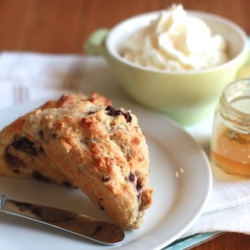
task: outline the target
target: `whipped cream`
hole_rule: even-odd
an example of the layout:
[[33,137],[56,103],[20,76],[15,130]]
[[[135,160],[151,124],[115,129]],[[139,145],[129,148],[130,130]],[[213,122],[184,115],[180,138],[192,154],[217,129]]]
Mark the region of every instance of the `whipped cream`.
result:
[[218,34],[213,34],[211,30],[204,21],[196,17],[188,15],[181,5],[171,5],[173,6],[169,9],[164,10],[159,13],[159,17],[151,22],[150,25],[142,29],[131,37],[124,43],[120,55],[129,61],[143,66],[163,70],[169,70],[173,71],[188,70],[205,69],[220,65],[228,61],[228,57],[226,52],[227,46],[224,38]]

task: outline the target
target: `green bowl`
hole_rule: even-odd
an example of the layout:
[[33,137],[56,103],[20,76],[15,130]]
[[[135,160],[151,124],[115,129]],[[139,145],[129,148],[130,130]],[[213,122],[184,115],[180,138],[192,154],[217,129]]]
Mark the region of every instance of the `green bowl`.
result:
[[216,104],[225,86],[236,79],[240,68],[246,64],[248,56],[248,49],[247,36],[243,30],[236,24],[224,18],[211,14],[193,11],[187,11],[189,14],[200,18],[207,23],[214,33],[221,34],[226,40],[228,44],[230,60],[225,64],[208,69],[183,72],[176,72],[151,69],[130,63],[125,59],[120,56],[119,51],[124,41],[133,34],[144,27],[152,20],[158,18],[159,12],[148,13],[130,18],[120,23],[110,30],[102,29],[95,31],[89,38],[85,44],[85,50],[92,55],[99,55],[104,56],[112,68],[119,82],[124,89],[134,100],[142,105],[163,113],[179,123],[184,125],[196,123],[204,118],[213,111]]

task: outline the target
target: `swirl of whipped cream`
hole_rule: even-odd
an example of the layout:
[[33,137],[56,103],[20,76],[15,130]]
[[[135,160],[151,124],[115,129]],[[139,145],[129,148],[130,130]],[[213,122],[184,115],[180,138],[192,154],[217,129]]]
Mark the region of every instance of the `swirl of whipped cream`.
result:
[[228,61],[228,57],[226,53],[226,43],[224,38],[218,34],[213,35],[211,30],[206,23],[197,17],[189,16],[182,6],[183,5],[173,5],[172,8],[161,11],[158,18],[150,23],[151,24],[129,38],[123,46],[120,54],[126,59],[141,66],[164,70],[178,71],[182,70],[205,69],[220,65]]

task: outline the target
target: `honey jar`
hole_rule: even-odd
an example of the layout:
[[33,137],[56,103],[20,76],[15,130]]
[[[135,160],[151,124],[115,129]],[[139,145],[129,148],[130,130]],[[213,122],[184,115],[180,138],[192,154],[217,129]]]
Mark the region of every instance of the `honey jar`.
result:
[[211,160],[213,164],[221,169],[225,172],[230,174],[250,177],[250,79],[245,78],[234,82],[225,87],[215,112],[211,142]]

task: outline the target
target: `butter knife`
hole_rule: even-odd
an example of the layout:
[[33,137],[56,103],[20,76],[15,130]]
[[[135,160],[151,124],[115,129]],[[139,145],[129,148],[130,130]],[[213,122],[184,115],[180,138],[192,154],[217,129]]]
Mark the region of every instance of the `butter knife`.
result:
[[105,221],[100,221],[96,219],[81,214],[77,214],[72,212],[60,209],[34,204],[7,199],[6,195],[1,195],[0,200],[0,212],[17,216],[51,226],[77,235],[97,242],[102,244],[109,245],[114,245],[120,243],[124,239],[125,235],[123,230],[117,226]]

